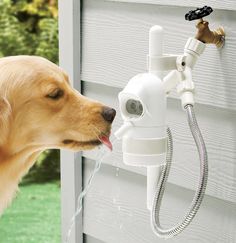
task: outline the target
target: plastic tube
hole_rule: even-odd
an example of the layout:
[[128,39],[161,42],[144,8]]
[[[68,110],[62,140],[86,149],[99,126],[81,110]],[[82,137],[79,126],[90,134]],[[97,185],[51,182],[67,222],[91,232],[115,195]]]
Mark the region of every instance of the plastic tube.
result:
[[207,153],[204,141],[199,128],[197,122],[192,105],[186,105],[185,109],[187,113],[188,121],[189,126],[196,145],[197,146],[200,160],[200,177],[198,187],[196,191],[195,195],[189,209],[187,213],[182,220],[175,226],[169,229],[165,229],[161,227],[159,217],[160,209],[165,187],[169,173],[172,159],[173,149],[173,144],[171,132],[169,128],[167,129],[168,141],[168,150],[166,160],[166,164],[162,168],[162,170],[160,178],[154,198],[151,218],[151,222],[152,228],[154,232],[158,237],[163,238],[171,238],[176,235],[183,231],[191,222],[196,214],[200,206],[204,196],[207,183],[208,173],[208,164]]

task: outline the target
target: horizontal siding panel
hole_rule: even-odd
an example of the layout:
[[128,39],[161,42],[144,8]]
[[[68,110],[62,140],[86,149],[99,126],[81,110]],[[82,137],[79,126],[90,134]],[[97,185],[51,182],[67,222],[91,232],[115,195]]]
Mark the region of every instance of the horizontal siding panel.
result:
[[[121,169],[117,172],[116,168],[108,165],[103,165],[100,170],[96,175],[89,191],[84,201],[84,209],[83,213],[84,221],[84,233],[88,234],[102,241],[109,243],[163,243],[167,240],[160,239],[155,236],[151,229],[150,222],[150,213],[146,208],[146,179],[144,176],[132,173]],[[174,243],[180,243],[184,242],[193,243],[197,242],[202,243],[232,243],[236,242],[236,236],[235,232],[236,226],[236,204],[213,198],[209,196],[205,196],[201,208],[191,224],[177,237],[170,240]],[[193,192],[174,185],[169,184],[165,192],[163,202],[161,209],[161,222],[164,227],[169,227],[175,225],[182,217],[188,208],[193,196]],[[91,160],[84,160],[84,183],[86,183],[94,165]]]
[[[222,109],[209,107],[205,105],[198,105],[196,108],[196,115],[207,146],[209,162],[209,177],[206,194],[232,202],[236,202],[236,178],[235,174],[236,170],[236,115]],[[199,161],[196,147],[189,130],[185,113],[181,109],[180,101],[177,102],[170,98],[168,101],[168,107],[167,114],[168,124],[172,130],[174,141],[174,156],[169,182],[187,188],[195,190],[199,176]],[[117,97],[118,93],[121,89],[88,82],[83,82],[83,94],[91,98],[99,100],[106,104],[116,108],[118,111],[118,101]],[[122,161],[121,145],[120,141],[115,144],[113,153],[104,159],[104,163],[108,164],[144,175],[147,173],[144,168],[134,167],[124,165]],[[113,126],[113,131],[119,128],[122,123],[119,111]],[[96,159],[98,150],[83,152],[87,158]]]
[[[162,25],[165,29],[164,52],[174,54],[183,53],[183,48],[188,38],[194,35],[195,31],[195,23],[184,21],[184,15],[189,9],[185,7],[173,7],[144,4],[134,4],[96,0],[86,0],[83,5],[82,24],[82,66],[81,75],[82,79],[87,81],[106,84],[111,86],[120,87],[124,87],[128,80],[135,75],[146,70],[146,55],[148,51],[148,31],[151,26],[157,24]],[[226,31],[226,43],[224,48],[219,51],[215,46],[209,45],[197,64],[193,74],[197,92],[196,101],[201,104],[205,104],[228,109],[236,110],[236,84],[235,80],[236,72],[236,16],[234,11],[217,10],[208,18],[213,28],[222,25]],[[174,93],[170,96],[177,97]]]
[[84,234],[83,239],[83,243],[104,243],[104,241],[101,241],[89,235]]
[[118,2],[137,3],[153,4],[158,5],[173,6],[192,7],[192,8],[205,6],[206,4],[214,9],[215,9],[236,10],[236,5],[235,0],[218,1],[214,0],[208,0],[207,2],[202,0],[194,1],[196,0],[174,0],[176,1],[170,0],[106,0],[109,1]]

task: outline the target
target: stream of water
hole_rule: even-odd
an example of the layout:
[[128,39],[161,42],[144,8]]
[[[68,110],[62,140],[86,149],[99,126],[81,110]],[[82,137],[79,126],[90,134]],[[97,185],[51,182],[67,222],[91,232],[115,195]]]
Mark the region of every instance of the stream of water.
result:
[[[102,160],[112,152],[105,148],[103,148],[100,153],[100,155],[96,162],[94,169],[89,177],[89,178],[84,188],[77,198],[77,207],[75,213],[71,219],[70,224],[65,241],[64,243],[69,243],[70,235],[71,237],[72,230],[75,224],[76,217],[78,217],[82,210],[83,206],[83,198],[85,197],[89,190],[91,186],[93,179],[95,175],[99,170],[101,166]],[[116,141],[116,139],[115,138],[112,142],[113,146]]]

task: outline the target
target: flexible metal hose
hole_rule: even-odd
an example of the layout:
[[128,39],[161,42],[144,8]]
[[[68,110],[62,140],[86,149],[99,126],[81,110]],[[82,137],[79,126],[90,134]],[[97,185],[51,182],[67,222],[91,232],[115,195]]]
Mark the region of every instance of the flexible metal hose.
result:
[[171,132],[169,128],[167,130],[168,140],[167,144],[168,148],[166,159],[166,164],[162,168],[161,174],[157,188],[154,198],[151,219],[151,223],[154,233],[158,236],[162,238],[170,238],[178,234],[184,230],[190,223],[193,219],[197,212],[200,206],[204,196],[207,183],[208,173],[208,164],[207,153],[204,141],[199,128],[197,122],[192,104],[185,107],[187,113],[188,121],[189,126],[196,145],[197,146],[200,160],[200,177],[198,187],[192,202],[189,209],[187,213],[182,220],[175,226],[169,229],[163,229],[160,224],[159,216],[161,204],[165,188],[171,165],[172,158],[173,152],[173,144]]

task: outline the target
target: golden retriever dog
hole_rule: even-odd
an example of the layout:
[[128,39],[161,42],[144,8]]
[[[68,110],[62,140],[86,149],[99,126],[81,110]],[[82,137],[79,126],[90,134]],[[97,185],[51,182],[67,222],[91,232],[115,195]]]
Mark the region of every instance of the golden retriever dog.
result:
[[103,143],[111,149],[112,146],[109,140],[111,125],[116,113],[114,109],[108,107],[98,102],[87,98],[71,87],[67,75],[60,67],[41,57],[33,56],[16,56],[10,57],[0,58],[0,214],[9,204],[17,192],[18,184],[34,163],[39,154],[44,150],[49,148],[68,149],[76,151],[91,149]]

